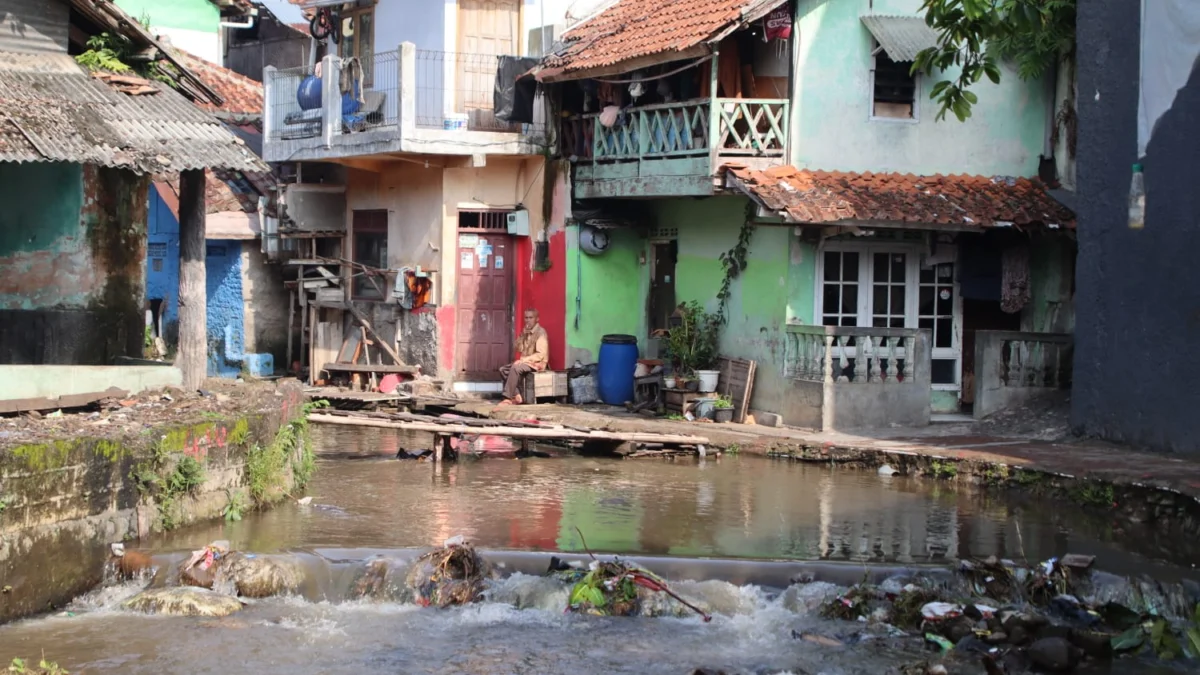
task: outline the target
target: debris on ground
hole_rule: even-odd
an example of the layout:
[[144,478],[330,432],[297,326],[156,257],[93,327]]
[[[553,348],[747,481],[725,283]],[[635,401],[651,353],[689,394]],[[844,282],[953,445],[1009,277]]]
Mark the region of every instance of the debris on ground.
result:
[[442,607],[474,603],[480,600],[485,589],[485,582],[491,574],[491,567],[470,544],[459,536],[447,541],[443,547],[424,554],[414,562],[407,576],[406,584],[415,594],[415,602],[420,605]]
[[[819,613],[826,618],[899,629],[922,637],[929,648],[952,660],[969,659],[973,673],[980,666],[990,675],[1024,672],[1031,666],[1041,672],[1071,672],[1089,659],[1111,659],[1115,653],[1152,652],[1161,659],[1200,658],[1200,605],[1195,597],[1187,600],[1132,578],[1127,586],[1093,578],[1091,556],[1069,555],[1030,566],[995,558],[961,561],[950,583],[937,583],[925,578],[911,584],[894,578],[877,585],[865,581],[824,600]],[[926,662],[905,666],[901,672],[928,673],[933,666]],[[1113,600],[1128,595],[1131,606]],[[1179,610],[1189,601],[1195,612]],[[794,637],[808,639],[806,634],[792,633]]]
[[179,586],[145,590],[121,604],[125,609],[154,614],[164,614],[176,616],[192,616],[223,617],[238,611],[245,605],[236,597],[197,587]]
[[195,551],[179,566],[179,580],[182,585],[210,589],[224,590],[245,597],[260,598],[293,592],[299,588],[303,580],[303,571],[296,561],[231,551],[228,541],[219,540]]
[[111,554],[107,566],[116,578],[123,580],[128,580],[154,573],[155,569],[151,556],[145,552],[137,551],[127,551],[123,543],[118,542],[111,544]]
[[[679,614],[666,603],[655,602],[661,594],[701,616],[706,623],[713,619],[710,614],[672,591],[665,580],[639,566],[615,558],[611,561],[600,561],[588,551],[592,560],[586,569],[561,565],[559,571],[554,571],[556,559],[552,560],[551,574],[572,584],[567,607],[568,611],[599,616],[658,616]],[[582,541],[584,536],[579,532]]]

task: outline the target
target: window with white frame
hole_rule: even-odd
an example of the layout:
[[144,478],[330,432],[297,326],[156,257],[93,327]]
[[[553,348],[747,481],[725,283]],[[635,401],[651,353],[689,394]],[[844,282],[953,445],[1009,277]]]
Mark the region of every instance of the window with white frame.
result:
[[[927,266],[923,264],[923,246],[901,242],[851,242],[831,241],[824,245],[818,260],[817,318],[822,325],[888,328],[922,328],[930,331],[933,363],[931,369],[932,383],[935,389],[957,390],[959,385],[961,350],[961,305],[955,280],[954,261],[946,261]],[[854,339],[847,343],[846,357],[856,354]]]

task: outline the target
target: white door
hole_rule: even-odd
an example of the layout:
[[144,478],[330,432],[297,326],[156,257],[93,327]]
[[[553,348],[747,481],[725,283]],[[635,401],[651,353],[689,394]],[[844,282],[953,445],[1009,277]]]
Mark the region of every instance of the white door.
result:
[[952,261],[929,265],[923,261],[922,246],[902,243],[827,242],[822,248],[818,261],[818,276],[815,323],[830,326],[853,326],[887,328],[921,328],[931,331],[932,360],[931,375],[934,389],[959,392],[961,387],[961,305]]

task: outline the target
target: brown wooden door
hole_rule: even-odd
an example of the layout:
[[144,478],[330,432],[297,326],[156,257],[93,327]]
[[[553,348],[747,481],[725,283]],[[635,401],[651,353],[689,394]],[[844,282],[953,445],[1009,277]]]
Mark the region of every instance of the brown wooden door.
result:
[[456,70],[459,80],[456,111],[469,114],[469,129],[487,129],[507,126],[494,119],[494,89],[498,62],[496,56],[520,54],[520,3],[516,0],[458,0],[458,61]]
[[460,232],[456,259],[458,267],[456,341],[456,365],[459,379],[470,381],[496,381],[500,379],[498,369],[513,360],[513,280],[512,265],[515,248],[508,234]]

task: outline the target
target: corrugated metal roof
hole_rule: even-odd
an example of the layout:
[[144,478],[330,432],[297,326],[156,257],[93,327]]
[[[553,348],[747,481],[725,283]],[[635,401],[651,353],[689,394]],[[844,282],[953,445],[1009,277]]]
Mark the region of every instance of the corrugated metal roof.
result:
[[876,39],[890,59],[897,62],[911,62],[915,60],[918,53],[924,49],[936,46],[939,33],[925,23],[924,19],[917,17],[882,15],[865,15],[861,17],[863,23]]
[[153,82],[157,94],[134,96],[122,93],[85,73],[67,54],[37,55],[35,63],[29,55],[0,53],[0,161],[64,161],[125,168],[141,172],[161,173],[203,168],[218,168],[250,172],[269,171],[268,167],[218,120],[163,83]]

